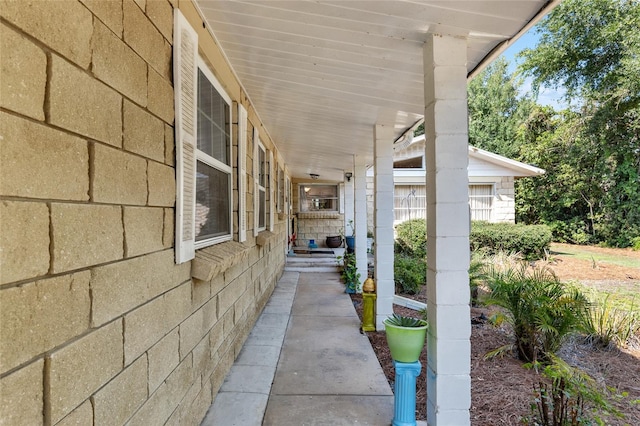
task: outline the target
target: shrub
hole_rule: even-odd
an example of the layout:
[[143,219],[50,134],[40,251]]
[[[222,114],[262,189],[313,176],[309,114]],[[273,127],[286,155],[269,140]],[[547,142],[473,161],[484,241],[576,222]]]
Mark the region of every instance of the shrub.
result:
[[[582,329],[589,302],[582,293],[575,288],[564,286],[550,269],[544,268],[528,269],[524,262],[518,267],[499,270],[490,268],[487,275],[487,284],[491,292],[486,302],[506,309],[506,314],[499,313],[493,316],[493,321],[497,323],[508,321],[513,327],[515,338],[515,348],[518,358],[527,362],[546,362],[559,348],[567,336]],[[494,354],[500,353],[504,347],[492,352]]]
[[601,345],[603,347],[609,347],[617,345],[623,347],[640,331],[640,315],[635,311],[633,303],[630,310],[621,309],[615,306],[609,294],[602,300],[596,300],[592,303],[586,318],[585,330],[587,334],[587,339],[593,343]]
[[635,251],[640,251],[640,236],[638,237],[636,237],[631,240],[632,248]]
[[[598,424],[606,424],[602,416],[613,415],[617,417],[622,417],[621,413],[608,401],[607,394],[600,391],[594,379],[579,369],[571,366],[558,357],[553,356],[550,364],[544,367],[538,384],[534,386],[534,402],[531,406],[534,418],[525,419],[525,424],[551,426],[587,425],[594,424],[593,419]],[[538,369],[539,364],[527,364],[525,367]]]
[[413,257],[424,258],[426,257],[426,221],[423,219],[412,219],[401,223],[396,226],[395,252]]
[[426,265],[425,260],[401,254],[396,254],[394,262],[394,279],[398,293],[413,294],[419,293],[421,286],[426,283]]
[[470,235],[470,244],[472,252],[481,249],[491,253],[502,251],[510,253],[519,252],[528,260],[543,258],[545,254],[549,249],[552,238],[551,232],[546,225],[525,225],[506,223],[473,222]]

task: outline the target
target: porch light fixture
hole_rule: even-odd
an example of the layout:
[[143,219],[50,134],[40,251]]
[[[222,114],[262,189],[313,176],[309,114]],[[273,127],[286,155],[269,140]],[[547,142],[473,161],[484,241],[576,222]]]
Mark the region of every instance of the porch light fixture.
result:
[[319,175],[317,174],[311,173],[310,175],[311,179],[317,180],[319,177]]
[[347,172],[346,171],[345,176],[347,180],[347,182],[350,182],[350,178],[351,179],[353,175],[352,172]]

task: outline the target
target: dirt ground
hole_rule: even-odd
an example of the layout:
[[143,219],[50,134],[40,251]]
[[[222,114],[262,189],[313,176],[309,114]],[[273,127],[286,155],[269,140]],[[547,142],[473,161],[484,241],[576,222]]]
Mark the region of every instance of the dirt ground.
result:
[[[483,318],[491,316],[490,308],[471,308],[472,327],[471,346],[471,369],[472,391],[471,424],[477,426],[523,424],[523,419],[531,414],[530,406],[533,401],[533,385],[539,381],[536,373],[523,368],[522,362],[510,355],[485,361],[484,355],[489,351],[511,342],[511,330],[506,326],[494,327]],[[590,375],[601,385],[611,387],[619,394],[629,395],[615,402],[615,406],[625,415],[625,419],[607,418],[607,425],[640,425],[640,343],[627,348],[606,350],[598,349],[577,340],[567,342],[560,352],[560,356],[572,365],[577,366]],[[554,245],[548,266],[563,280],[576,280],[600,289],[626,288],[637,292],[640,285],[640,268],[620,266],[602,261],[578,259],[571,255],[563,253],[563,245]],[[384,332],[367,332],[368,337],[391,386],[394,381],[394,371]],[[426,347],[420,359],[423,366],[417,385],[417,405],[416,416],[418,420],[426,420]],[[589,247],[596,253],[606,253],[640,259],[640,253],[626,250]],[[416,311],[394,305],[394,312],[404,315],[420,317]],[[361,317],[361,295],[352,295],[354,305]],[[426,292],[424,288],[422,294],[409,297],[426,302]]]

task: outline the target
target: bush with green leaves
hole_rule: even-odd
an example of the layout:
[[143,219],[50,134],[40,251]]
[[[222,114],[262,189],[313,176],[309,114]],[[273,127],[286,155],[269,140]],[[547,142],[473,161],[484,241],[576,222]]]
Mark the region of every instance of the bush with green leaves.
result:
[[585,319],[585,331],[587,340],[593,343],[606,348],[616,346],[624,347],[632,338],[640,333],[640,315],[632,302],[631,308],[627,310],[620,307],[616,306],[609,293],[602,299],[594,298],[589,309],[589,314]]
[[582,330],[589,303],[586,297],[578,289],[562,284],[549,268],[530,268],[526,262],[517,267],[499,269],[490,267],[487,276],[487,283],[490,293],[485,303],[504,308],[504,312],[497,313],[491,319],[499,325],[504,320],[513,326],[515,338],[515,345],[509,345],[492,351],[488,356],[496,355],[509,349],[515,349],[518,358],[526,362],[547,362],[568,336]]
[[542,367],[541,378],[536,386],[534,384],[534,403],[531,404],[532,414],[531,418],[525,419],[524,423],[528,425],[557,426],[605,424],[605,418],[611,415],[618,417],[622,417],[621,413],[608,401],[608,395],[599,389],[594,379],[579,369],[571,366],[557,356],[552,356],[549,364],[544,366],[536,363],[529,363],[524,366],[528,368],[533,368],[537,371]]
[[400,223],[396,227],[395,252],[413,257],[424,258],[426,257],[426,220],[422,219],[413,219]]
[[426,282],[426,261],[422,258],[413,257],[402,254],[396,254],[394,261],[394,278],[397,293],[413,294],[417,294]]
[[496,253],[500,251],[509,252],[520,252],[524,258],[530,260],[543,258],[549,250],[552,237],[550,229],[544,225],[524,225],[508,223],[492,223],[477,221],[472,222],[470,237],[470,245],[472,251],[483,250],[489,253]]

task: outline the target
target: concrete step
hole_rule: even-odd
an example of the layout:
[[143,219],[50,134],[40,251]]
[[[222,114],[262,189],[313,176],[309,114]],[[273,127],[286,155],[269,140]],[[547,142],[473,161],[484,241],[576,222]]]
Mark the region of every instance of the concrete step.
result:
[[284,270],[288,272],[307,272],[305,273],[314,272],[338,272],[338,268],[335,266],[331,267],[325,266],[326,267],[320,266],[308,266],[290,265],[286,265]]

